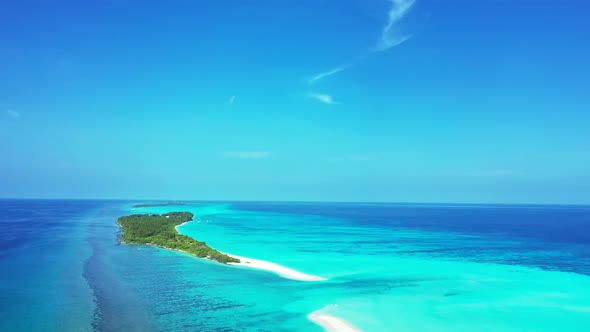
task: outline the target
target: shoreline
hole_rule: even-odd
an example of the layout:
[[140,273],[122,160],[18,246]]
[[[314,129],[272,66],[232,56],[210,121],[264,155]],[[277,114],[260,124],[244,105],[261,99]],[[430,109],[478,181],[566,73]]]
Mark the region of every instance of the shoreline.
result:
[[[323,281],[328,279],[322,277],[305,273],[282,265],[267,261],[240,256],[222,252],[224,254],[240,260],[240,263],[227,263],[226,265],[238,266],[271,272],[284,278],[292,280],[303,281]],[[192,221],[192,220],[175,226],[177,233],[182,234],[177,228]]]
[[336,317],[328,314],[323,313],[328,307],[315,311],[311,313],[307,316],[308,319],[316,324],[321,326],[326,332],[362,332],[362,330],[358,328],[349,322],[341,318]]
[[323,281],[328,279],[318,276],[304,273],[291,268],[267,261],[240,256],[224,253],[229,256],[240,260],[240,263],[227,263],[227,265],[238,266],[267,271],[271,272],[280,276],[287,279],[302,281]]
[[[268,261],[230,254],[221,252],[221,253],[236,259],[240,260],[240,263],[224,263],[228,265],[270,272],[283,278],[298,281],[310,282],[325,281],[327,278],[305,273],[279,264]],[[363,331],[344,319],[324,313],[329,309],[338,305],[332,305],[312,312],[307,315],[307,319],[323,328],[327,332],[363,332]],[[182,234],[177,228],[195,220],[190,220],[175,226],[176,233]],[[196,256],[183,250],[173,249],[172,250],[185,253],[195,257]],[[208,258],[203,259],[214,261]],[[161,247],[169,250],[170,248]]]
[[185,222],[175,226],[175,231],[176,229],[177,233],[182,234],[178,229],[178,227],[182,226],[190,222],[191,221],[186,221],[188,222]]

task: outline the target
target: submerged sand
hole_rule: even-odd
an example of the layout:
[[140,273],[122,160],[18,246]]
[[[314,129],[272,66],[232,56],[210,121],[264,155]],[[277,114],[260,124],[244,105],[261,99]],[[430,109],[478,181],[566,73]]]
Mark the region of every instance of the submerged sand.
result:
[[326,332],[363,332],[361,330],[347,321],[343,319],[324,313],[326,308],[313,312],[308,315],[308,319],[319,325],[323,327]]
[[[239,259],[241,263],[228,263],[228,265],[240,266],[267,271],[274,273],[282,277],[293,280],[304,281],[321,281],[327,279],[322,277],[304,273],[278,264],[267,261],[256,259],[225,253],[223,253],[231,257]],[[174,227],[178,233],[183,234],[177,229],[180,227],[192,221],[191,220]]]
[[226,253],[228,256],[236,258],[240,260],[240,263],[228,263],[228,265],[240,266],[272,272],[282,277],[293,280],[306,281],[319,281],[326,280],[326,278],[314,275],[308,274],[274,263],[262,260],[245,257]]

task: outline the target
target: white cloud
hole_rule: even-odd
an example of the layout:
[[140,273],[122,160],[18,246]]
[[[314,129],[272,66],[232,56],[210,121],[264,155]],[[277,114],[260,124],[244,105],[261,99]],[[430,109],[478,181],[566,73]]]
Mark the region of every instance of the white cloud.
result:
[[325,72],[320,73],[311,78],[308,82],[310,86],[311,85],[317,81],[339,73],[351,66],[351,64],[346,64]]
[[407,14],[414,4],[416,0],[388,0],[391,4],[391,8],[388,13],[387,21],[381,32],[381,36],[375,47],[366,54],[357,58],[349,63],[328,71],[320,73],[309,79],[308,84],[311,85],[318,81],[329,77],[339,73],[363,61],[371,54],[384,51],[399,45],[411,38],[411,36],[400,34],[398,30],[398,22]]
[[388,14],[388,20],[382,31],[380,39],[374,52],[378,52],[386,50],[399,45],[409,39],[410,35],[401,35],[397,30],[397,23],[405,16],[415,3],[415,0],[390,0],[392,6]]
[[13,110],[6,110],[5,113],[9,116],[13,118],[18,118],[22,115],[18,112]]
[[329,104],[331,105],[338,104],[333,98],[331,95],[325,94],[311,93],[306,96],[309,98],[314,99],[321,102],[325,104]]
[[230,97],[228,101],[229,104],[232,105],[235,103],[236,97],[235,95],[234,95]]
[[225,152],[220,154],[221,159],[222,158],[229,159],[264,159],[270,157],[270,152],[264,151],[231,151],[229,152]]

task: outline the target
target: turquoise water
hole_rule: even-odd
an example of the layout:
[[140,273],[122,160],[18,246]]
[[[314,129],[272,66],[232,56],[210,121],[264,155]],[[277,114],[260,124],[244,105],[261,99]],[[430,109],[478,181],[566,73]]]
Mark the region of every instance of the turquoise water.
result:
[[[481,246],[508,245],[510,241],[489,240],[479,236],[448,232],[422,231],[403,229],[392,230],[352,223],[348,220],[311,215],[233,210],[230,205],[187,208],[197,215],[197,221],[179,227],[181,233],[200,239],[205,239],[212,246],[222,251],[275,262],[308,273],[326,277],[328,281],[315,283],[289,282],[286,291],[293,297],[285,299],[280,307],[284,312],[302,317],[313,311],[330,306],[329,313],[343,318],[366,331],[463,331],[483,330],[504,331],[556,331],[565,329],[580,331],[590,326],[590,279],[587,275],[546,270],[536,267],[467,261],[457,257],[431,257],[427,255],[398,255],[399,251],[462,245]],[[311,328],[294,319],[293,324],[282,327],[296,329]],[[150,209],[157,213],[176,210],[180,207]],[[266,273],[244,269],[241,273],[256,276]],[[264,302],[268,292],[261,289],[260,302]]]
[[[327,313],[343,318],[365,331],[584,331],[590,324],[590,235],[583,231],[589,223],[590,207],[379,205],[339,204],[200,203],[178,206],[132,208],[133,202],[25,201],[1,201],[3,238],[0,247],[0,331],[323,331],[306,317],[309,313],[324,308]],[[152,247],[120,244],[116,217],[131,213],[161,213],[186,209],[196,214],[195,220],[178,228],[180,232],[206,242],[221,251],[274,262],[308,273],[325,277],[326,281],[304,282],[285,279],[269,272],[224,265],[196,258],[186,254]]]

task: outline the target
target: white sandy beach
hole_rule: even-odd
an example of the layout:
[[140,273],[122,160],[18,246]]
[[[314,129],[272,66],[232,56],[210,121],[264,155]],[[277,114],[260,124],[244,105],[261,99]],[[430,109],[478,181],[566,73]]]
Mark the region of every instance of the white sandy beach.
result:
[[186,221],[188,222],[185,222],[175,226],[176,231],[180,234],[182,234],[178,229],[178,227],[180,227],[188,223],[189,222],[191,221]]
[[227,263],[231,265],[240,266],[257,269],[269,271],[288,279],[303,281],[319,281],[326,280],[325,278],[313,275],[308,274],[271,262],[239,256],[225,253],[228,255],[238,259],[242,262],[238,263]]
[[323,313],[324,309],[322,309],[309,314],[308,317],[310,320],[323,327],[326,332],[362,332],[362,331],[350,323],[343,319]]
[[[282,277],[293,280],[304,281],[321,281],[327,279],[322,277],[308,274],[283,266],[278,264],[262,260],[256,259],[225,253],[223,253],[231,257],[237,258],[242,262],[238,263],[228,263],[228,265],[240,266],[272,272]],[[187,223],[193,221],[191,220],[176,226],[175,227],[177,232],[181,234],[177,228]]]

